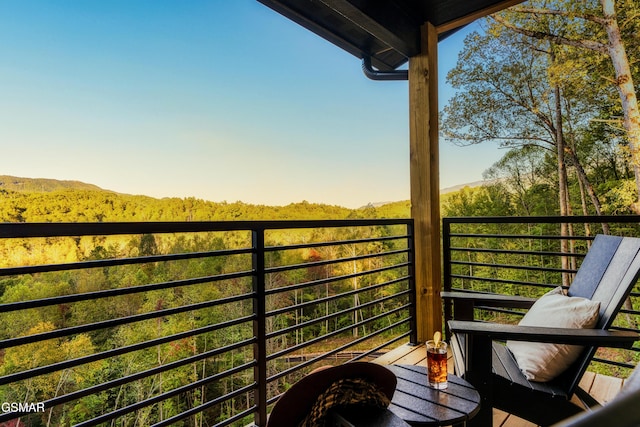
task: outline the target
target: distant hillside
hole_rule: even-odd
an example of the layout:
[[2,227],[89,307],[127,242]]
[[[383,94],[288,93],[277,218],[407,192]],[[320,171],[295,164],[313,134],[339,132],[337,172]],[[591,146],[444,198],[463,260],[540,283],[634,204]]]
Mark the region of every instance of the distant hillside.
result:
[[[406,200],[402,201],[398,201],[392,202],[388,201],[384,202],[372,202],[367,205],[361,207],[360,209],[375,208],[379,211],[383,208],[393,217],[400,213],[405,216],[404,213],[410,211],[410,201]],[[457,192],[466,187],[472,188],[481,186],[494,184],[496,180],[479,180],[481,181],[476,181],[440,189],[440,194],[444,195]]]
[[90,190],[101,191],[104,190],[95,185],[85,183],[78,181],[72,181],[38,178],[26,178],[4,175],[0,175],[0,190],[23,192],[50,192],[64,190]]
[[445,194],[458,191],[466,187],[468,187],[472,188],[476,187],[493,183],[493,181],[489,180],[490,181],[484,180],[479,180],[481,181],[470,182],[472,183],[467,183],[440,189],[440,194]]
[[310,203],[305,201],[284,206],[270,206],[246,204],[240,201],[232,203],[222,202],[212,202],[194,198],[164,198],[160,199],[147,196],[123,194],[103,189],[97,186],[77,181],[66,181],[50,179],[34,179],[0,175],[0,222],[96,222],[119,221],[208,221],[314,219],[336,219],[368,217],[375,217],[375,212],[361,212],[338,206]]
[[[147,196],[123,194],[103,189],[95,185],[82,182],[39,178],[28,178],[0,175],[0,191],[5,192],[0,199],[0,222],[67,222],[106,221],[195,221],[315,219],[376,218],[405,218],[410,216],[411,204],[409,200],[370,204],[357,209],[351,209],[339,206],[302,202],[281,206],[250,205],[239,201],[234,203],[214,202],[193,198],[167,198],[159,199]],[[464,187],[476,187],[484,182],[476,182],[441,190],[443,201]]]

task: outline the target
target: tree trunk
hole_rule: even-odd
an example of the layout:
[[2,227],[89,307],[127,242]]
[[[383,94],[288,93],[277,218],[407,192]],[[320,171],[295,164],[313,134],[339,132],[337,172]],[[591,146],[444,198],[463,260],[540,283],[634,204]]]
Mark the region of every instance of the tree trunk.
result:
[[[554,86],[555,108],[555,135],[557,152],[558,174],[559,204],[560,216],[569,216],[568,201],[568,182],[565,158],[564,159],[565,147],[564,137],[562,127],[563,126],[562,115],[560,87],[557,85]],[[565,239],[560,239],[560,246],[561,252],[568,253],[568,241]],[[569,229],[567,223],[561,223],[561,236],[569,236]],[[568,287],[570,284],[570,278],[568,274],[562,273],[562,285]],[[570,269],[568,257],[564,256],[561,259],[562,269]],[[551,63],[555,60],[553,53],[551,56]]]
[[[533,38],[549,40],[553,43],[577,47],[607,54],[611,59],[615,74],[614,83],[619,93],[624,117],[623,122],[629,144],[629,152],[634,173],[638,197],[631,207],[635,212],[640,214],[640,111],[632,77],[629,61],[623,42],[615,10],[614,0],[600,0],[603,12],[603,18],[584,15],[580,17],[602,25],[607,34],[608,45],[587,40],[574,40],[566,38],[561,35],[521,28],[503,19],[498,15],[493,16],[496,20],[509,29]],[[527,13],[543,13],[569,16],[569,12],[547,9],[530,10],[525,8],[522,12]]]
[[[587,204],[587,196],[584,181],[578,177],[578,181],[580,193],[581,206],[582,210],[582,214],[585,216],[589,215]],[[591,228],[589,223],[584,223],[585,232],[585,236],[591,236]]]
[[[602,208],[601,203],[589,179],[576,154],[573,150],[567,150],[565,153],[568,157],[572,165],[576,170],[581,187],[585,189],[591,200],[596,212],[596,215],[601,216],[602,214]],[[609,224],[603,222],[601,225],[604,234],[610,234]]]
[[605,26],[609,41],[608,50],[615,72],[617,88],[620,96],[624,118],[624,126],[627,133],[632,166],[634,173],[638,197],[632,208],[636,213],[640,213],[640,112],[629,63],[618,24],[613,0],[601,0],[603,11]]
[[[354,299],[353,303],[354,305],[353,318],[353,322],[354,326],[352,330],[353,337],[358,337],[358,330],[357,326],[355,326],[358,321],[358,311],[357,307],[360,305],[358,293],[354,293]],[[358,277],[354,276],[352,281],[353,285],[353,291],[357,291],[359,287],[358,284]],[[355,259],[353,262],[353,269],[352,271],[354,275],[357,273],[357,265]],[[355,257],[356,252],[354,247],[352,253]]]

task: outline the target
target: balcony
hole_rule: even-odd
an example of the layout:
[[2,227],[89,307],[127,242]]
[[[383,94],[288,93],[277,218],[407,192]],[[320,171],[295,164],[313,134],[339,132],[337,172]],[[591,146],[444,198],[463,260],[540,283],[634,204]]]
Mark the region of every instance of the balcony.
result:
[[[0,224],[2,263],[0,273],[2,336],[0,346],[0,402],[22,404],[17,412],[0,411],[0,425],[42,425],[264,425],[270,406],[291,384],[318,365],[375,359],[381,363],[424,363],[417,343],[416,288],[414,277],[413,220],[385,220],[171,223],[13,224]],[[593,234],[606,222],[614,234],[640,235],[640,217],[572,218],[444,218],[443,227],[444,288],[536,296],[572,277]],[[598,371],[623,377],[637,362],[639,349],[598,354]],[[637,289],[615,323],[618,329],[638,330]],[[520,312],[484,310],[479,315],[509,322],[517,321]],[[560,222],[573,224],[573,238],[560,237]],[[603,389],[593,379],[605,383],[607,377],[589,375],[597,398]]]

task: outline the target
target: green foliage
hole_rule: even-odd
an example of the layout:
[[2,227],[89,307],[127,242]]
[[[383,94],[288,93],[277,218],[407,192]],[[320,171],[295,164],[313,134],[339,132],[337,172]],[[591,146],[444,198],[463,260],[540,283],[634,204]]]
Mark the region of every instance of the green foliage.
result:
[[[211,377],[253,360],[252,277],[240,277],[98,299],[0,313],[2,340],[165,310],[180,309],[179,313],[103,328],[75,336],[8,348],[0,356],[0,375],[9,375],[36,367],[194,331],[201,331],[190,336],[148,346],[107,359],[0,387],[2,401],[41,401],[161,367],[245,341],[245,345],[223,353],[185,363],[161,373],[143,375],[123,385],[81,397],[44,413],[21,419],[29,425],[69,425]],[[309,352],[321,352],[393,324],[403,318],[402,311],[384,316],[385,312],[409,302],[405,297],[375,305],[370,302],[406,290],[406,266],[314,285],[314,281],[350,275],[406,262],[406,254],[389,255],[387,259],[361,256],[407,248],[402,239],[356,244],[339,244],[314,248],[274,251],[267,253],[267,267],[301,265],[297,268],[267,274],[267,310],[280,312],[268,319],[268,333],[304,325],[294,331],[275,334],[268,342],[270,354],[312,341]],[[61,221],[224,220],[315,218],[375,218],[381,216],[409,216],[409,202],[354,210],[304,202],[282,207],[253,206],[241,203],[214,203],[191,199],[157,199],[117,194],[99,190],[80,189],[45,192],[4,191],[0,204],[0,214],[5,220],[49,222]],[[251,255],[209,257],[6,277],[0,280],[0,304],[178,281],[252,270]],[[227,232],[69,238],[7,239],[0,241],[0,266],[6,267],[126,258],[168,254],[215,251],[250,247],[251,235],[247,232]],[[224,378],[220,378],[118,418],[113,425],[149,425],[246,386],[254,381],[251,368]],[[372,238],[404,234],[404,227],[275,230],[265,233],[267,246]],[[253,405],[251,393],[244,393],[184,422],[188,425],[224,420]],[[270,362],[268,375],[274,375],[292,366],[283,356]],[[348,257],[354,259],[315,267],[304,263]],[[354,329],[349,325],[379,315],[383,316]],[[359,291],[346,297],[333,298],[341,293]],[[288,308],[298,303],[307,304],[298,310]],[[301,283],[309,285],[293,290],[287,288]],[[210,302],[244,296],[226,303]],[[329,339],[322,336],[346,329]],[[202,303],[204,307],[182,310]],[[314,320],[327,315],[327,321]],[[361,346],[376,345],[365,342]]]
[[514,210],[512,207],[511,195],[507,192],[503,191],[503,187],[499,185],[487,185],[478,187],[466,187],[454,193],[447,195],[442,202],[442,211],[444,216],[512,216]]
[[8,191],[25,192],[48,192],[64,190],[101,190],[98,186],[77,181],[65,181],[40,178],[26,178],[4,175],[0,175],[0,189]]
[[[638,2],[616,2],[617,17],[626,54],[613,57],[593,49],[594,45],[606,46],[611,43],[602,24],[602,5],[597,2],[531,0],[526,7],[512,7],[488,19],[485,32],[468,35],[455,67],[447,75],[448,82],[458,91],[444,108],[441,124],[443,139],[461,145],[492,141],[508,151],[488,172],[488,178],[499,179],[512,196],[519,212],[524,215],[550,215],[561,210],[550,207],[549,200],[557,200],[556,205],[563,206],[562,212],[597,213],[628,213],[633,203],[637,202],[637,191],[627,184],[605,190],[608,182],[633,179],[630,142],[635,134],[628,123],[623,130],[621,117],[631,114],[623,109],[631,109],[631,101],[621,103],[621,91],[617,90],[613,62],[630,63],[633,80],[638,78]],[[559,187],[565,166],[569,176],[569,188]],[[572,207],[565,209],[565,189]]]
[[215,221],[268,219],[273,220],[302,219],[330,219],[379,217],[375,209],[350,210],[344,207],[310,203],[305,201],[282,206],[251,205],[240,202],[211,202],[193,198],[170,198],[158,199],[149,197],[120,194],[103,190],[81,189],[56,189],[49,192],[16,191],[4,190],[0,199],[0,222],[96,222],[129,221]]
[[610,215],[620,215],[631,214],[633,213],[630,208],[631,204],[636,200],[637,194],[635,184],[632,180],[622,180],[620,181],[610,181],[601,186],[602,190],[606,190],[603,195],[603,212]]

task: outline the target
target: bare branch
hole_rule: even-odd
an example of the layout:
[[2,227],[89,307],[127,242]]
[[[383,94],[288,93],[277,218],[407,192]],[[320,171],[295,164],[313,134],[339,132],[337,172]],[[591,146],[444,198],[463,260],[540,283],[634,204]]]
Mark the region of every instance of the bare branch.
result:
[[606,76],[602,76],[601,74],[600,78],[605,81],[615,86],[616,84],[617,86],[618,82],[616,79],[610,78]]
[[508,10],[513,12],[520,13],[561,16],[571,18],[573,19],[578,18],[582,19],[596,23],[600,25],[605,25],[605,19],[599,16],[591,14],[581,14],[579,15],[573,12],[563,11],[562,10],[544,9],[528,7],[513,7]]
[[553,43],[592,50],[604,54],[608,54],[608,50],[606,45],[602,43],[589,40],[574,40],[548,33],[520,28],[499,16],[495,15],[491,17],[506,27],[516,32],[536,39],[552,41]]
[[627,17],[625,21],[622,23],[620,27],[624,29],[625,28],[630,24],[631,24],[640,17],[640,12],[635,12]]

